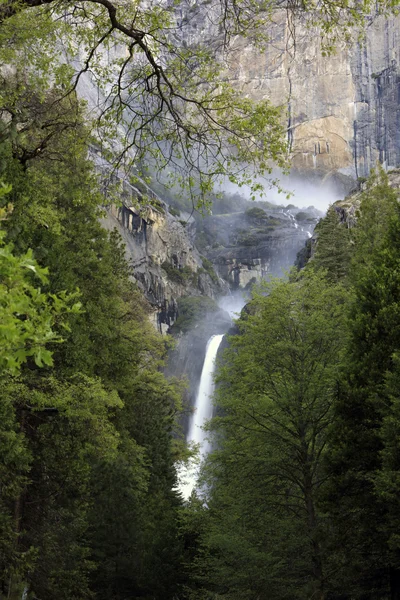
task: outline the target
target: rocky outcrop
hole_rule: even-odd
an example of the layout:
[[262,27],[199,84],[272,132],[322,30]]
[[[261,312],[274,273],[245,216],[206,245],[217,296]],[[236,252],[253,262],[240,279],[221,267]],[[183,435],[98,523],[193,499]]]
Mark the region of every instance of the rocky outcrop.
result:
[[[303,247],[321,213],[311,207],[301,211],[293,205],[277,206],[264,202],[254,203],[241,199],[242,210],[234,213],[210,215],[196,221],[188,215],[181,213],[178,218],[172,213],[177,213],[141,181],[134,185],[126,181],[121,174],[119,187],[121,203],[109,205],[103,224],[109,229],[117,229],[125,242],[126,256],[134,278],[153,309],[151,319],[161,332],[167,332],[177,319],[179,311],[179,298],[191,296],[205,296],[212,298],[228,294],[230,290],[250,288],[252,284],[272,275],[278,276],[291,267],[299,250]],[[202,338],[203,345],[208,341]]]
[[262,209],[262,202],[256,204],[248,202],[241,213],[215,215],[205,218],[202,226],[207,239],[213,242],[205,248],[205,252],[214,265],[220,276],[228,282],[231,289],[246,289],[254,283],[271,276],[279,276],[293,265],[297,254],[305,244],[321,214],[310,207],[307,212],[301,211],[295,207],[281,207],[263,204],[269,208]]
[[[335,211],[342,226],[351,229],[356,226],[360,212],[360,208],[363,197],[363,193],[366,188],[367,183],[362,183],[360,189],[350,194],[343,199],[337,201],[331,205],[330,210]],[[302,269],[313,256],[317,248],[320,228],[320,224],[322,224],[324,219],[322,219],[315,228],[312,235],[302,250],[298,254],[295,261],[295,265],[298,269]],[[400,169],[391,169],[387,174],[389,184],[396,192],[400,201]]]
[[217,295],[228,291],[228,287],[222,279],[215,279],[203,267],[203,260],[194,244],[195,228],[194,220],[187,216],[187,220],[179,220],[170,213],[167,204],[149,189],[142,191],[124,180],[120,203],[110,205],[103,220],[104,226],[110,230],[117,229],[125,244],[126,257],[134,278],[150,304],[153,308],[152,319],[161,332],[166,332],[176,319],[178,307],[177,302],[180,297],[202,295],[213,298]]

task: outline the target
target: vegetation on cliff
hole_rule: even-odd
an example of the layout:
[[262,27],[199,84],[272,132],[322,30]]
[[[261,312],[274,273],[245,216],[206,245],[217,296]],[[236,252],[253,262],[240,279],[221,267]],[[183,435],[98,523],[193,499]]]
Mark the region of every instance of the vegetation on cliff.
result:
[[[106,233],[98,222],[101,198],[80,138],[66,132],[53,142],[63,150],[60,160],[34,160],[25,169],[5,144],[1,151],[2,178],[10,183],[2,195],[3,245],[0,253],[2,318],[1,334],[11,332],[2,346],[0,379],[1,401],[0,581],[2,597],[20,597],[25,590],[31,598],[165,599],[199,600],[204,598],[290,600],[392,599],[399,590],[398,500],[400,419],[398,385],[399,374],[400,206],[382,171],[373,177],[363,193],[356,227],[349,229],[333,209],[319,226],[317,246],[305,269],[285,281],[274,281],[258,291],[238,322],[239,334],[231,337],[218,378],[218,416],[209,424],[218,442],[204,469],[205,496],[193,496],[185,506],[176,490],[175,460],[182,456],[175,421],[181,410],[181,387],[159,372],[166,350],[164,342],[147,323],[145,305],[131,282],[118,237]],[[214,302],[190,297],[179,303],[182,330],[216,308]]]
[[178,300],[178,317],[172,328],[172,333],[182,332],[186,332],[192,329],[201,321],[219,310],[218,304],[211,298],[203,296],[198,296],[194,297],[183,297]]

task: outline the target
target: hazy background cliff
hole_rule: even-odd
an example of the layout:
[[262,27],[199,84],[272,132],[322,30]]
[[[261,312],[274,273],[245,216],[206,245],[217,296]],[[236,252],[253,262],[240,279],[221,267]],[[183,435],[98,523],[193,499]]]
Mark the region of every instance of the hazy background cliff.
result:
[[[234,49],[227,62],[227,73],[230,81],[241,88],[245,94],[255,99],[269,98],[275,105],[284,105],[288,127],[288,138],[292,154],[292,172],[308,178],[333,181],[345,192],[349,191],[357,178],[367,176],[378,160],[386,167],[396,167],[400,161],[399,110],[400,72],[399,61],[400,17],[371,17],[364,40],[358,42],[358,32],[354,30],[352,47],[340,42],[331,56],[323,56],[320,31],[289,22],[286,12],[278,10],[268,31],[270,41],[266,50],[262,52],[248,43],[235,41]],[[182,20],[186,21],[182,36],[188,43],[203,37],[215,35],[207,14],[192,7],[182,12]]]

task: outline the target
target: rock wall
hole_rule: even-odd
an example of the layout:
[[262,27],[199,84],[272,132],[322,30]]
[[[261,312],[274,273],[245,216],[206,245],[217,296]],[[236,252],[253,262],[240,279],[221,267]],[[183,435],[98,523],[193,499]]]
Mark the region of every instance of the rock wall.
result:
[[[179,221],[169,212],[167,204],[149,189],[141,191],[121,177],[122,185],[120,203],[109,205],[102,223],[109,230],[118,230],[124,242],[126,257],[134,278],[154,311],[151,317],[156,327],[162,332],[167,331],[176,319],[178,310],[177,301],[182,296],[204,295],[213,298],[217,295],[228,291],[228,285],[221,279],[215,282],[203,267],[203,261],[194,243],[196,226],[193,219]],[[118,178],[118,174],[114,174],[114,178]]]
[[356,91],[355,104],[357,111],[354,121],[353,148],[356,175],[360,177],[367,176],[370,170],[378,160],[388,169],[396,167],[400,164],[400,45],[400,17],[388,19],[379,18],[369,27],[365,45],[357,47],[352,56],[351,65],[353,78],[356,83]]
[[[364,43],[355,42],[352,48],[339,43],[335,55],[323,57],[319,32],[297,24],[294,40],[284,12],[277,12],[268,30],[270,41],[265,51],[261,52],[250,44],[235,39],[227,64],[227,76],[245,95],[258,99],[269,98],[273,104],[283,105],[292,157],[293,170],[306,179],[333,180],[344,194],[354,187],[356,180],[366,176],[379,159],[388,168],[400,165],[400,17],[370,19]],[[222,279],[217,286],[203,268],[202,259],[196,247],[194,222],[189,220],[185,226],[169,212],[165,203],[139,210],[136,203],[124,198],[121,206],[111,211],[105,221],[108,227],[117,226],[126,243],[128,259],[133,268],[135,278],[155,310],[154,318],[167,327],[176,312],[177,299],[182,296],[202,294],[213,297],[231,287],[244,287],[268,274],[278,274],[281,269],[289,267],[310,232],[306,229],[296,228],[287,215],[280,225],[263,233],[262,226],[252,224],[242,216],[240,223],[228,216],[206,219],[204,227],[215,240],[201,250],[213,264]],[[216,36],[211,19],[203,9],[197,10],[195,3],[183,1],[177,9],[178,29],[176,43],[206,42]],[[78,90],[91,104],[95,103],[94,85],[87,73]],[[175,271],[185,271],[186,278],[173,277]]]
[[[315,28],[307,28],[297,22],[294,40],[285,11],[277,11],[268,30],[270,41],[265,51],[261,51],[245,41],[234,40],[230,55],[226,56],[227,78],[246,95],[255,99],[269,98],[273,104],[282,105],[288,129],[288,140],[291,148],[293,171],[310,179],[333,180],[345,194],[352,189],[357,178],[367,176],[378,160],[388,168],[400,166],[400,17],[372,17],[366,29],[364,42],[358,43],[358,32],[354,30],[354,42],[352,46],[339,42],[334,55],[323,57],[319,31]],[[174,35],[176,44],[204,43],[217,45],[218,33],[211,17],[212,3],[197,3],[192,0],[181,0],[176,9],[177,28]],[[100,92],[88,73],[83,73],[77,91],[88,103],[89,108],[95,111]],[[123,45],[113,48],[112,56],[124,56],[125,50]]]
[[297,255],[311,235],[314,227],[322,213],[309,206],[306,213],[293,206],[286,207],[247,202],[241,212],[209,216],[204,219],[202,226],[207,238],[212,243],[203,250],[218,272],[229,284],[232,290],[249,288],[252,284],[270,276],[280,276],[293,265]]
[[[387,167],[397,167],[400,162],[400,17],[378,17],[370,20],[363,43],[357,42],[358,32],[354,32],[354,43],[351,47],[339,42],[334,55],[327,57],[323,56],[319,31],[297,23],[294,41],[285,13],[277,11],[268,30],[270,42],[263,53],[244,41],[235,41],[231,56],[226,59],[229,80],[246,95],[255,99],[269,98],[274,104],[283,106],[288,128],[288,140],[291,148],[293,171],[308,178],[333,180],[343,193],[352,189],[357,178],[367,176],[378,160]],[[183,34],[187,43],[215,35],[206,14],[199,10],[194,18],[192,13]]]

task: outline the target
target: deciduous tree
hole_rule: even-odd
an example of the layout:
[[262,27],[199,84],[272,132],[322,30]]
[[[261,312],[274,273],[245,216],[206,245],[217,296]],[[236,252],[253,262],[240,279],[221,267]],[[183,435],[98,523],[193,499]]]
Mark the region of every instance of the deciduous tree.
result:
[[328,577],[323,534],[325,522],[318,506],[319,496],[327,477],[323,464],[341,354],[346,334],[343,315],[346,293],[340,285],[330,286],[324,279],[310,273],[296,283],[282,282],[271,285],[267,296],[259,294],[251,304],[250,313],[239,321],[240,334],[230,338],[230,347],[224,356],[224,363],[217,380],[219,384],[216,400],[220,415],[210,423],[218,447],[210,456],[207,481],[208,485],[207,502],[210,512],[210,526],[203,539],[203,553],[199,560],[202,580],[224,598],[325,598]]

